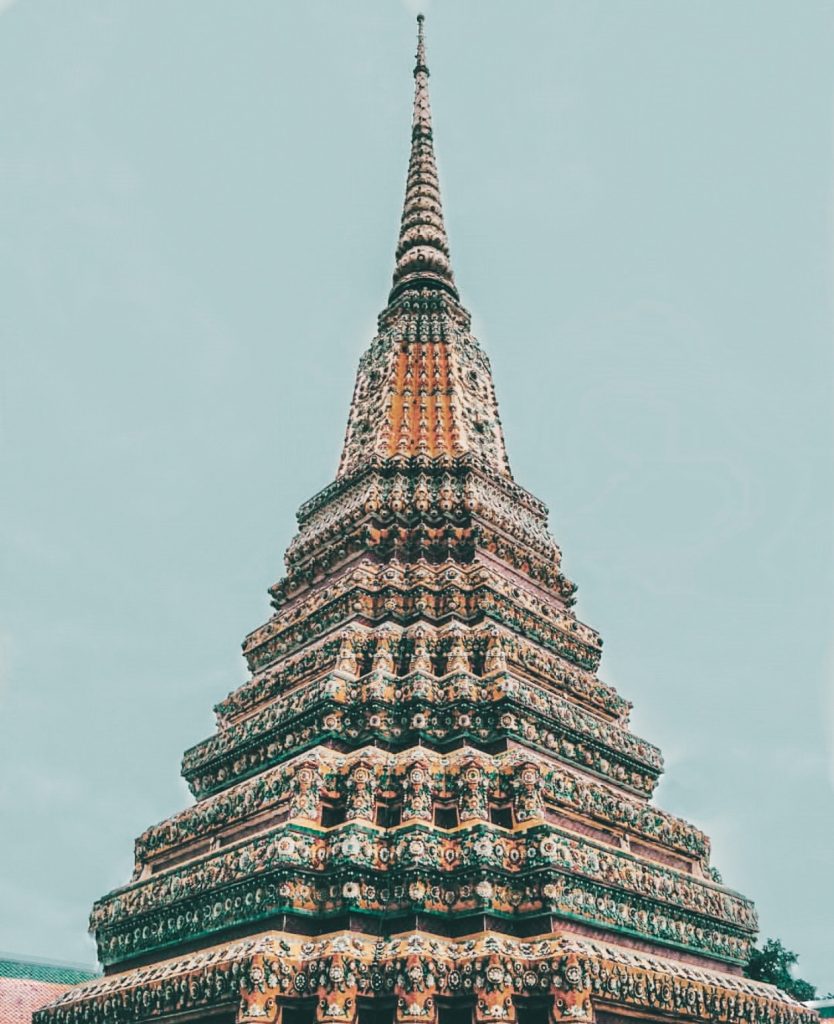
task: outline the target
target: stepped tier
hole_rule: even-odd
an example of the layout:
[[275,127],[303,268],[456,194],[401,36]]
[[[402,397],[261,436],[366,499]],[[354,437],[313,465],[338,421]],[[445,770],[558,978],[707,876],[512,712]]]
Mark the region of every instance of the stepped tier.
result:
[[[517,823],[544,817],[627,849],[635,848],[649,858],[694,872],[693,861],[708,872],[709,841],[696,827],[616,788],[567,767],[526,748],[514,748],[491,756],[466,745],[445,756],[421,746],[394,753],[364,746],[347,755],[319,746],[202,801],[144,832],[136,842],[136,877],[171,863],[171,850],[180,861],[198,856],[210,841],[220,847],[234,841],[241,829],[264,829],[281,820],[307,819],[317,823],[342,807],[346,820],[362,816],[375,820],[397,812],[401,821],[434,821],[437,813],[454,805],[459,821],[472,812],[471,788],[478,783],[478,817],[489,818],[493,807],[508,808]],[[361,772],[364,786],[358,788],[355,773]]]
[[[566,787],[577,793],[564,772],[552,771],[548,761],[519,748],[492,759],[469,747],[443,757],[418,748],[397,755],[366,747],[345,758],[323,749],[259,778],[261,799],[256,799],[256,784],[248,783],[185,812],[149,832],[137,842],[137,881],[96,904],[92,919],[104,962],[277,913],[329,921],[335,914],[379,912],[389,919],[402,916],[452,918],[459,929],[464,916],[491,914],[513,920],[562,913],[667,942],[684,942],[710,955],[742,960],[755,919],[750,903],[704,877],[706,846],[703,836],[681,822],[632,804],[627,815],[620,801],[608,800],[621,816],[599,814],[593,827],[562,798]],[[678,855],[654,844],[661,835],[675,838]],[[600,788],[588,782],[582,795],[591,801]],[[641,840],[639,857],[631,852],[632,836]]]
[[149,965],[72,988],[47,1009],[34,1014],[35,1024],[96,1024],[191,1018],[272,1024],[285,1012],[294,1018],[350,1024],[369,1015],[408,1024],[436,1024],[447,1006],[465,1006],[474,1024],[516,1023],[520,1011],[557,1022],[614,1024],[628,1020],[707,1021],[724,1024],[816,1024],[817,1014],[773,987],[718,970],[569,933],[519,940],[486,931],[473,940],[438,939],[415,931],[377,940],[345,931],[311,939],[271,931]]
[[[391,667],[408,667],[414,654],[414,640],[421,640],[432,667],[445,666],[453,639],[446,631],[424,625],[422,637],[415,636],[415,632],[385,627],[372,631],[359,627],[346,633],[331,633],[255,674],[252,679],[215,706],[220,724],[225,727],[252,712],[255,708],[318,674],[335,667],[343,643],[348,643],[357,666],[371,665],[390,655]],[[463,641],[472,670],[479,676],[498,665],[511,668],[514,674],[534,680],[541,685],[560,690],[581,705],[612,721],[626,726],[632,705],[592,673],[569,662],[563,657],[549,652],[520,634],[515,634],[493,622],[489,627],[473,627],[464,634]]]
[[216,705],[216,733],[185,752],[181,770],[197,803],[146,831],[136,841],[133,880],[95,903],[90,922],[107,978],[76,989],[36,1015],[37,1024],[126,1024],[147,1019],[247,1024],[623,1024],[627,1019],[760,1024],[812,1024],[814,1015],[775,989],[741,977],[757,922],[752,903],[721,883],[704,833],[649,803],[664,767],[660,751],[629,729],[630,704],[598,676],[603,641],[573,611],[575,588],[562,572],[560,549],[549,533],[547,508],[512,479],[488,361],[473,335],[452,274],[434,156],[422,30],[418,41],[411,156],[391,294],[370,347],[360,361],[338,476],[298,512],[298,532],[285,554],[286,575],[269,590],[274,614],[242,644],[251,677]]
[[560,570],[561,552],[547,531],[546,511],[539,501],[511,481],[479,466],[467,455],[455,459],[416,457],[383,460],[375,456],[349,477],[338,480],[298,512],[300,528],[286,555],[287,576],[271,589],[274,606],[279,609],[286,600],[338,566],[367,553],[379,560],[473,561],[480,556],[489,563],[497,558],[517,573],[547,591],[546,600],[557,608],[572,605],[576,587]]
[[330,931],[333,919],[354,915],[354,927],[377,933],[381,914],[389,928],[404,919],[441,934],[466,934],[482,930],[484,916],[506,920],[509,929],[529,935],[533,918],[536,931],[547,930],[552,918],[580,921],[661,945],[679,946],[715,959],[745,964],[756,920],[750,903],[724,888],[610,848],[545,823],[528,825],[519,835],[491,823],[473,824],[474,814],[449,835],[430,824],[410,823],[387,831],[354,819],[324,833],[300,823],[283,824],[277,832],[247,839],[119,891],[95,905],[90,923],[97,933],[100,960],[106,965],[266,918],[299,919],[292,931],[313,932]]
[[370,558],[345,568],[283,608],[265,624],[247,637],[242,648],[250,668],[254,673],[272,665],[279,658],[293,654],[323,634],[353,621],[374,625],[388,620],[402,625],[422,620],[438,625],[452,619],[474,626],[486,620],[500,624],[584,669],[595,670],[599,663],[602,643],[597,633],[534,589],[525,587],[503,568],[480,562],[463,566],[452,561],[434,565],[422,560],[410,563],[397,562],[384,565]]
[[297,687],[260,710],[185,752],[182,774],[197,797],[210,795],[302,751],[316,742],[347,747],[374,744],[403,747],[421,743],[442,749],[466,741],[496,751],[511,741],[521,742],[602,777],[632,793],[650,795],[662,770],[662,758],[656,747],[557,694],[501,670],[481,678],[458,669],[439,679],[419,670],[398,678],[374,671],[356,680],[335,671]]

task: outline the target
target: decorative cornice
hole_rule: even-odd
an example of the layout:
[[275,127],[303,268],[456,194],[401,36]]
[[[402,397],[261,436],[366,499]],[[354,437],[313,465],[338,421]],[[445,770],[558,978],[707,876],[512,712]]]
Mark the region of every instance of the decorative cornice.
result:
[[259,713],[189,749],[184,756],[182,772],[195,796],[205,797],[298,754],[314,743],[335,742],[351,748],[377,742],[403,747],[422,742],[441,748],[464,741],[485,747],[515,739],[582,770],[592,773],[628,792],[649,796],[663,769],[662,755],[654,745],[581,709],[556,693],[548,693],[503,671],[488,680],[455,671],[440,684],[437,679],[419,670],[394,680],[374,673],[360,681],[347,680],[337,671],[298,688]]
[[[623,727],[627,726],[632,704],[592,672],[578,667],[565,658],[547,651],[539,643],[493,624],[464,632],[463,641],[477,675],[486,672],[488,663],[499,656],[520,675],[547,689],[563,692],[574,701]],[[341,633],[335,631],[320,637],[306,648],[257,673],[215,706],[219,726],[225,729],[283,693],[335,667],[342,640]],[[370,664],[381,643],[391,647],[397,665],[405,664],[413,648],[413,638],[408,630],[384,624],[376,629],[351,631],[351,644],[357,658]],[[429,653],[438,663],[447,654],[454,626],[437,628],[425,623],[425,640]]]
[[326,922],[344,913],[392,917],[424,915],[439,922],[488,914],[515,924],[526,919],[552,916],[737,963],[745,963],[757,921],[750,901],[712,884],[565,833],[546,823],[535,824],[518,835],[509,835],[492,824],[473,821],[449,835],[417,821],[389,834],[357,820],[327,832],[296,824],[242,842],[197,861],[133,884],[95,904],[91,919],[103,964],[113,964],[156,950],[278,915]]
[[[550,1020],[592,1024],[595,1007],[656,1018],[718,1024],[817,1024],[817,1014],[774,987],[707,966],[572,934],[554,932],[524,941],[487,931],[473,940],[442,939],[416,931],[380,940],[347,931],[309,939],[273,930],[76,986],[34,1015],[34,1024],[129,1024],[187,1013],[238,1008],[237,1022],[275,1020],[266,1007],[275,1010],[285,1002],[323,997],[336,1010],[344,1010],[347,997],[390,1000],[414,979],[429,995],[464,1000],[500,989],[521,996],[545,997],[554,1005]],[[557,1011],[569,1001],[574,1011],[566,1015]],[[340,1020],[356,1021],[355,1002],[352,1013]],[[411,1019],[398,1012],[396,1022]]]
[[372,766],[377,791],[401,806],[401,820],[433,820],[435,807],[461,793],[461,776],[468,766],[486,764],[487,798],[511,805],[516,824],[547,816],[550,810],[570,816],[563,821],[589,833],[588,822],[596,823],[596,833],[612,844],[643,841],[653,848],[645,856],[686,866],[691,872],[693,864],[708,865],[709,841],[704,834],[687,822],[591,777],[585,777],[533,751],[514,748],[490,757],[467,745],[446,755],[422,747],[393,752],[363,747],[345,754],[325,747],[315,748],[207,798],[146,830],[136,841],[136,878],[147,871],[152,860],[166,868],[173,852],[178,854],[177,863],[200,856],[207,840],[228,845],[243,826],[248,834],[259,826],[266,831],[279,816],[289,821],[299,817],[321,823],[325,799],[346,798],[355,770]]

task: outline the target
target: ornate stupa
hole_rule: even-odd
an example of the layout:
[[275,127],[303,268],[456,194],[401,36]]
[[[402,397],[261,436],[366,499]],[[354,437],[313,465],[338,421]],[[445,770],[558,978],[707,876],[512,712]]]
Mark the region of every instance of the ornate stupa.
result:
[[134,879],[96,902],[90,919],[105,977],[76,987],[36,1015],[37,1024],[112,1024],[150,1020],[313,1024],[412,1024],[610,1022],[628,1017],[759,1024],[810,1024],[815,1015],[773,987],[745,979],[742,972],[757,925],[752,903],[720,882],[703,832],[650,802],[663,767],[659,749],[629,730],[630,704],[598,676],[602,640],[573,611],[575,585],[562,573],[560,550],[548,531],[546,506],[512,479],[488,360],[474,337],[453,276],[435,161],[423,27],[419,18],[410,160],[392,287],[375,336],[360,362],[336,480],[301,507],[283,578],[270,589],[274,614],[242,644],[251,677],[216,706],[217,732],[185,753],[182,772],[197,802],[144,832],[136,842]]

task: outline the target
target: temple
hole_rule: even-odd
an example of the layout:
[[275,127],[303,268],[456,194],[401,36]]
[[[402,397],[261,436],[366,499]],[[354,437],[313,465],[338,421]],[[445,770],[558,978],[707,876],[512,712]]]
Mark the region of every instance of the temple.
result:
[[705,834],[650,802],[664,765],[659,750],[629,729],[630,704],[598,676],[602,639],[573,613],[575,585],[564,575],[544,504],[513,480],[488,360],[474,336],[453,275],[438,183],[422,18],[419,22],[410,159],[392,286],[374,338],[359,363],[341,460],[334,481],[301,507],[283,578],[270,591],[274,613],[242,644],[251,677],[216,706],[216,733],[185,752],[182,771],[196,802],[137,838],[133,880],[96,902],[90,919],[105,977],[76,986],[34,1016],[37,1024],[110,1024],[150,1020],[274,1024],[478,1024],[654,1020],[810,1024],[817,1016],[785,994],[742,974],[757,924],[752,902],[720,882]]

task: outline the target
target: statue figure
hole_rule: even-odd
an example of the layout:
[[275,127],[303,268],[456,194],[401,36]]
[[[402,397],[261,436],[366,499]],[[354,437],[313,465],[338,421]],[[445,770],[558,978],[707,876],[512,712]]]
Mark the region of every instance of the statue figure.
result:
[[377,780],[373,766],[358,762],[350,772],[346,780],[346,820],[362,819],[373,821],[375,812],[375,795]]
[[488,781],[486,773],[481,763],[472,759],[462,763],[457,780],[457,799],[459,818],[461,822],[474,819],[487,820],[489,816],[488,791]]
[[427,643],[425,631],[418,628],[413,635],[413,647],[409,665],[409,673],[419,672],[432,675],[432,662]]
[[414,490],[413,499],[414,506],[421,512],[428,512],[431,506],[431,497],[426,478],[421,476],[418,480],[417,485]]
[[372,670],[376,672],[384,672],[388,674],[394,674],[394,659],[391,649],[391,636],[386,632],[381,631],[377,636],[376,647],[373,657],[372,664]]
[[346,676],[353,679],[357,678],[358,674],[358,663],[354,649],[355,637],[352,632],[346,631],[342,636],[336,664],[336,670]]
[[470,672],[470,667],[469,656],[464,644],[463,635],[459,630],[455,630],[452,636],[452,642],[447,659],[446,674],[457,672]]
[[369,513],[377,512],[381,506],[381,497],[379,489],[376,484],[372,482],[365,497],[364,506],[365,511]]
[[506,671],[507,667],[507,658],[498,631],[494,629],[490,631],[484,662],[484,675],[493,673]]
[[516,766],[512,777],[511,786],[513,794],[513,808],[515,820],[520,822],[542,817],[542,780],[537,766],[532,762],[524,762]]
[[322,778],[318,763],[310,759],[298,767],[292,777],[290,785],[290,802],[289,815],[290,819],[303,818],[313,821],[318,820],[320,805],[320,793],[322,786]]
[[415,761],[407,766],[402,783],[403,800],[402,813],[402,820],[418,819],[431,822],[433,815],[433,804],[430,771],[428,764],[423,761]]

